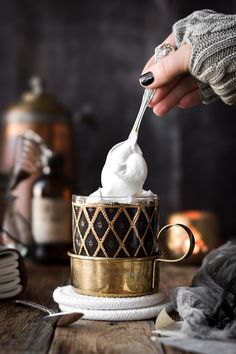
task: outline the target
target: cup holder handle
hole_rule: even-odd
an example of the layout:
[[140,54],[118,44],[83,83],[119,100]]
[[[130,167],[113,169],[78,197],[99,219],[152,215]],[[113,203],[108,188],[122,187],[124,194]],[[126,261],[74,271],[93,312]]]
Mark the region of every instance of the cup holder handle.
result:
[[159,262],[166,262],[173,263],[178,262],[187,258],[191,255],[194,249],[195,243],[194,235],[193,234],[191,230],[187,226],[182,224],[177,223],[175,224],[168,224],[163,227],[159,232],[157,236],[157,241],[159,240],[160,236],[164,233],[169,229],[173,227],[177,227],[181,228],[187,233],[189,240],[189,246],[186,252],[180,257],[176,259],[172,259],[160,258],[156,258],[154,261],[153,268],[153,272],[152,287],[154,288],[155,281],[156,267],[156,263]]
[[184,259],[189,257],[192,253],[194,249],[195,243],[194,235],[193,234],[189,227],[188,227],[185,225],[178,223],[174,224],[168,224],[163,227],[159,232],[157,236],[157,241],[159,240],[160,236],[164,233],[169,229],[173,227],[176,227],[181,228],[185,231],[188,236],[189,240],[189,246],[186,252],[180,257],[176,259],[157,258],[155,261],[166,262],[178,262]]

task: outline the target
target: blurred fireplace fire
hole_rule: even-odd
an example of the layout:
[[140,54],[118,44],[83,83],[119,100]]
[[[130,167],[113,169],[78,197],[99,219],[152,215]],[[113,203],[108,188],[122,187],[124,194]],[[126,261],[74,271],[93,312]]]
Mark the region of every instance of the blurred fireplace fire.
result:
[[[176,212],[170,215],[168,219],[168,223],[180,223],[185,225],[189,227],[193,233],[195,238],[195,245],[193,253],[184,263],[191,264],[199,264],[207,253],[220,245],[220,232],[219,223],[217,218],[215,214],[209,211],[191,210],[186,211]],[[166,243],[165,247],[167,250],[168,255],[172,258],[176,258],[180,256],[185,253],[189,246],[189,241],[187,236],[178,228],[172,228],[168,231],[168,235],[166,239]]]

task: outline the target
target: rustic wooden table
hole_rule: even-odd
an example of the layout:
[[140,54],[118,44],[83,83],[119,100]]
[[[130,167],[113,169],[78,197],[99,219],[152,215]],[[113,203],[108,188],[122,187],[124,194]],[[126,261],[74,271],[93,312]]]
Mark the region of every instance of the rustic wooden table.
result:
[[[154,329],[154,320],[125,322],[110,322],[81,320],[78,324],[65,327],[59,327],[55,328],[50,324],[43,320],[44,314],[34,309],[18,306],[10,301],[4,301],[0,303],[0,354],[43,354],[47,353],[52,354],[101,354],[162,354],[167,353],[178,354],[183,352],[173,348],[153,343],[150,338],[152,329]],[[54,289],[58,286],[63,286],[69,282],[69,266],[39,266],[27,261],[28,286],[26,290],[19,298],[31,300],[56,309],[57,305],[53,302],[52,295]],[[190,284],[192,277],[196,270],[196,267],[184,266],[176,266],[164,265],[161,269],[161,287],[168,295],[171,288],[181,285],[186,285]]]

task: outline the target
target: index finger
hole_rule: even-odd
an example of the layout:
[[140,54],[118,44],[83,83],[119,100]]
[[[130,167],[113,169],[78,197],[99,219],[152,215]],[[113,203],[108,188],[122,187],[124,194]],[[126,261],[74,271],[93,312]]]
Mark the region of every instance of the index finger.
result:
[[[148,71],[149,68],[154,64],[155,60],[155,55],[153,55],[148,61],[145,65],[142,71],[142,74],[141,75]],[[164,41],[163,43],[167,43],[171,44],[176,50],[176,43],[175,38],[173,33],[171,33]]]

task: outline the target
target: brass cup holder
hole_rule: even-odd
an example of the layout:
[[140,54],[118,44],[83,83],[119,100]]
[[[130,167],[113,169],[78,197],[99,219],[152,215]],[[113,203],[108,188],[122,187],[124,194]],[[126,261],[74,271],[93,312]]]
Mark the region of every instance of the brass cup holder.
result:
[[159,262],[178,262],[188,257],[192,254],[194,247],[194,237],[191,231],[187,226],[180,224],[170,224],[163,227],[159,232],[157,236],[157,242],[161,234],[171,227],[180,227],[186,232],[189,238],[189,248],[180,258],[174,259],[168,259],[162,258],[162,253],[160,252],[154,256],[142,257],[139,258],[135,257],[113,258],[82,256],[69,252],[71,263],[71,271],[72,285],[76,292],[85,295],[89,295],[101,297],[130,297],[146,295],[154,293],[158,291],[159,283]]

